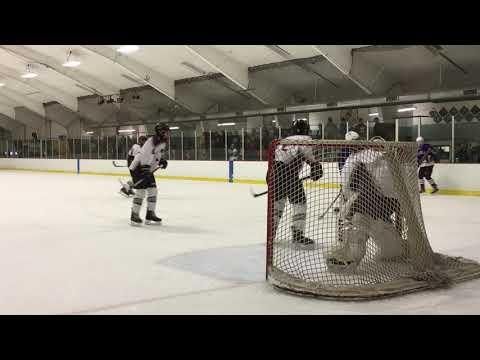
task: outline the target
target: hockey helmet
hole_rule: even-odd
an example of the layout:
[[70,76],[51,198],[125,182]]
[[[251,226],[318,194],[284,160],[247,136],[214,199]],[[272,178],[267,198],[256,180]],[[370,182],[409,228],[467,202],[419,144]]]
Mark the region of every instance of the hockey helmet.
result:
[[348,131],[345,135],[345,140],[350,141],[358,140],[360,136],[359,135],[357,132],[353,131]]
[[166,124],[157,124],[155,127],[155,135],[156,135],[162,139],[165,140],[168,138],[168,134],[170,131],[170,129],[168,125]]
[[143,146],[144,145],[148,138],[145,136],[140,136],[138,139],[138,141],[139,145]]
[[309,135],[310,133],[310,127],[307,121],[302,119],[298,119],[300,120],[296,120],[293,124],[292,129],[295,135]]

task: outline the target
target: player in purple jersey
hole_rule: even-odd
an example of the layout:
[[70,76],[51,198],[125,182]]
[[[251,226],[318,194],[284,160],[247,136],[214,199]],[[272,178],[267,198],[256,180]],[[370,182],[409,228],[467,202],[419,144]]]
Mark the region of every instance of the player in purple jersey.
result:
[[417,160],[418,168],[418,174],[420,189],[420,193],[425,193],[425,187],[424,178],[427,180],[433,189],[432,194],[439,191],[438,187],[434,180],[431,176],[433,171],[434,164],[436,159],[436,155],[431,145],[424,142],[423,137],[417,137],[416,141],[418,145]]

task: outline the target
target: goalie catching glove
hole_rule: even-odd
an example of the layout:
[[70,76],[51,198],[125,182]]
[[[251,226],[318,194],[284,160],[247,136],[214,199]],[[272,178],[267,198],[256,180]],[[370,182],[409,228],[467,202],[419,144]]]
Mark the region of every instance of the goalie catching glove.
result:
[[316,181],[318,181],[323,175],[323,170],[322,166],[320,162],[317,162],[310,164],[311,172],[310,171],[310,176],[311,180]]

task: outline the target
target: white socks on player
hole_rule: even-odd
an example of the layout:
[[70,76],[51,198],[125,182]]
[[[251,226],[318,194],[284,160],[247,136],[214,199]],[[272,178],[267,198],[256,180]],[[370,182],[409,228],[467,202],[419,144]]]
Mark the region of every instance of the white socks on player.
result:
[[273,210],[273,221],[274,225],[273,229],[276,231],[281,220],[284,210],[286,202],[286,198],[278,201],[274,201]]
[[155,211],[157,199],[157,188],[149,188],[145,189],[137,189],[136,193],[133,198],[132,211],[137,214],[140,212],[143,201],[145,197],[146,194],[147,196],[147,210],[150,211]]
[[140,211],[146,191],[145,189],[137,189],[137,190],[133,198],[132,208],[132,212],[133,212],[139,215]]
[[305,229],[306,221],[306,204],[292,204],[293,211],[292,228],[295,230],[300,231],[303,233]]
[[147,188],[146,192],[147,194],[147,210],[150,211],[155,211],[156,207],[157,198],[157,194],[158,192],[156,187],[154,188]]

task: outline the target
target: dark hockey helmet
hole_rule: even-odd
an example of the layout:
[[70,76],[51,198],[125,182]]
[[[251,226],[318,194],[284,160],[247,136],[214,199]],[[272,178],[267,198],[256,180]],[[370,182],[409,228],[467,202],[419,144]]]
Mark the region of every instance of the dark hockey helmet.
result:
[[170,129],[168,125],[166,124],[157,124],[155,127],[155,134],[163,140],[169,139],[168,138],[168,134],[170,131]]
[[296,120],[293,124],[292,129],[295,135],[309,135],[310,133],[310,128],[308,122],[302,119],[298,119],[300,120]]
[[138,139],[138,141],[139,145],[143,146],[144,145],[148,138],[145,136],[140,136]]

